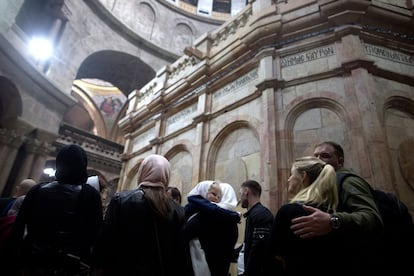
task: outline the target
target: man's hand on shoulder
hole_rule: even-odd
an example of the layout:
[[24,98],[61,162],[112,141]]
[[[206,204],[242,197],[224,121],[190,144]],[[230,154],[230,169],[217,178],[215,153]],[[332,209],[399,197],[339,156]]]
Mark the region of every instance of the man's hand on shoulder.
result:
[[330,214],[313,207],[305,205],[302,207],[311,214],[307,216],[298,217],[291,220],[292,224],[291,229],[294,233],[296,235],[300,236],[300,238],[309,238],[317,236],[325,235],[332,231],[332,228],[330,222]]

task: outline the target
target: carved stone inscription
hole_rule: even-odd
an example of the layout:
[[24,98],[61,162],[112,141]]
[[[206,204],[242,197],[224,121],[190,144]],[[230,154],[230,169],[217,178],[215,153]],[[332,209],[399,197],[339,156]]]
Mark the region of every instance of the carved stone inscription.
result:
[[180,111],[169,117],[166,121],[166,133],[168,134],[178,129],[183,126],[187,125],[192,122],[191,121],[192,116],[196,113],[197,109],[197,104],[194,104]]
[[322,47],[305,52],[281,58],[281,66],[282,68],[295,65],[301,64],[319,59],[335,55],[336,54],[333,45],[328,46]]
[[149,141],[155,138],[155,130],[156,129],[152,128],[151,129],[143,133],[136,137],[133,143],[133,151],[135,151],[149,144]]
[[396,51],[386,48],[374,45],[369,44],[365,44],[365,48],[367,55],[375,56],[381,58],[401,63],[409,65],[414,66],[414,58],[409,55]]
[[258,78],[258,70],[257,68],[244,75],[232,82],[223,87],[215,92],[212,99],[216,100],[219,98],[223,97],[246,85]]

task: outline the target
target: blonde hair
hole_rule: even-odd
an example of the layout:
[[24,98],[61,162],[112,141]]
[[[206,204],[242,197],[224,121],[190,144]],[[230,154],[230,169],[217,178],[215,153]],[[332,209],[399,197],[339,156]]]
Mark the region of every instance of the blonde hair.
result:
[[301,202],[308,204],[316,205],[318,207],[322,206],[327,208],[327,210],[335,212],[338,205],[338,195],[336,183],[336,174],[335,170],[332,166],[313,156],[307,156],[296,159],[292,166],[293,169],[298,171],[299,173],[306,172],[310,180],[310,185],[299,191],[291,200],[291,202]]
[[214,188],[218,193],[219,201],[221,201],[222,197],[222,191],[221,187],[219,183],[214,181],[213,184],[212,182],[208,189],[208,192],[212,191]]

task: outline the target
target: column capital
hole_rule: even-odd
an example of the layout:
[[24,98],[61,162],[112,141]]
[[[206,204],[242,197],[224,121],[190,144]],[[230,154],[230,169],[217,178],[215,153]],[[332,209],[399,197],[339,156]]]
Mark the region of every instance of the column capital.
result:
[[1,129],[0,130],[0,143],[5,144],[14,148],[18,148],[25,142],[27,138],[23,135],[21,135],[17,134],[15,130],[7,129],[3,128]]

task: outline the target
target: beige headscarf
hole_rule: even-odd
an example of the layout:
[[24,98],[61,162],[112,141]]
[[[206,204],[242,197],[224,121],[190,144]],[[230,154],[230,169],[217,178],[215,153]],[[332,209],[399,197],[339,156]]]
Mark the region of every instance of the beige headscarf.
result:
[[142,162],[138,171],[138,187],[142,186],[149,187],[160,187],[165,189],[169,185],[170,171],[170,165],[168,160],[164,157],[160,155],[156,154],[151,154],[145,158]]

